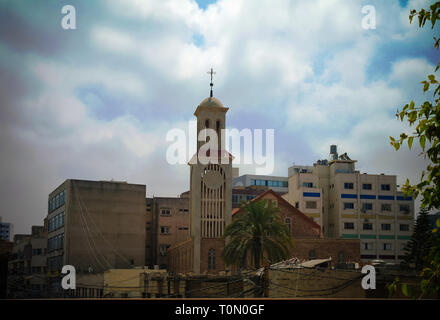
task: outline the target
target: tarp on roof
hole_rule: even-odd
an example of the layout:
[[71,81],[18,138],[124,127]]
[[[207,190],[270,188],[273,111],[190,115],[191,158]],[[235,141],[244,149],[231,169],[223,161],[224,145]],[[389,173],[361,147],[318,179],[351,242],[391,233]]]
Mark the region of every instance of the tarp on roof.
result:
[[306,261],[300,264],[301,267],[308,268],[313,268],[320,265],[321,264],[329,262],[332,260],[331,257],[327,259],[318,259]]

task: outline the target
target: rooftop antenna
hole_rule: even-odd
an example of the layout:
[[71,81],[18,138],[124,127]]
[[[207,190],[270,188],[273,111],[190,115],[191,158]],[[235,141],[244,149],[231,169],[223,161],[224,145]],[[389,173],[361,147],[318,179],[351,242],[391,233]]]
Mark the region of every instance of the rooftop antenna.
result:
[[207,73],[211,75],[211,81],[210,86],[211,88],[210,93],[210,97],[213,97],[213,74],[216,74],[216,71],[215,73],[212,67],[211,70],[207,72]]

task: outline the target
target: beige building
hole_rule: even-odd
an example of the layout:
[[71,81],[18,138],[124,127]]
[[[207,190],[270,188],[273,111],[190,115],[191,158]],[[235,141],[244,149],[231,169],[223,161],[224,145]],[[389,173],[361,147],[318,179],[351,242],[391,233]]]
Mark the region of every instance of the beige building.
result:
[[145,261],[146,225],[146,203],[145,199],[146,189],[145,185],[129,184],[125,182],[73,180],[69,179],[64,182],[49,194],[48,209],[48,241],[47,260],[49,277],[54,277],[53,285],[55,292],[59,286],[59,272],[63,265],[73,265],[78,273],[85,272],[94,273],[113,268],[130,268],[136,266],[144,266]]
[[330,160],[320,160],[312,166],[292,166],[289,170],[289,193],[283,197],[296,207],[321,225],[324,236],[331,238],[360,239],[361,245],[361,259],[366,260],[381,259],[387,261],[398,262],[402,259],[404,254],[403,250],[413,232],[413,222],[415,215],[413,198],[404,196],[402,192],[397,190],[396,176],[392,175],[359,173],[355,168],[356,160],[352,160],[345,154],[338,156],[336,146],[331,146]]
[[158,270],[138,267],[130,269],[110,269],[100,273],[86,273],[77,275],[77,285],[76,289],[65,292],[65,297],[88,298],[145,298],[174,297],[182,297],[185,293],[185,279],[169,277],[166,270]]
[[146,232],[147,236],[146,251],[146,261],[145,265],[151,268],[167,269],[168,265],[168,248],[189,238],[189,227],[190,223],[189,206],[189,197],[154,197],[146,199],[147,221]]

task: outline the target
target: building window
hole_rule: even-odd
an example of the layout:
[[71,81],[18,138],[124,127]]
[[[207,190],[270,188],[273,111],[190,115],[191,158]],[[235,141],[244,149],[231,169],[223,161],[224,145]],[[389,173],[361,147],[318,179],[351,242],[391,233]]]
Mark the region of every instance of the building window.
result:
[[216,131],[218,132],[220,128],[220,121],[217,120],[216,123]]
[[309,260],[317,259],[316,258],[316,254],[315,250],[310,250],[309,253]]
[[354,189],[354,184],[352,183],[344,183],[344,189]]
[[391,224],[381,224],[381,230],[384,231],[390,231],[391,229]]
[[160,233],[163,234],[170,234],[170,227],[168,226],[161,226],[160,229]]
[[33,256],[37,255],[41,255],[42,253],[42,249],[40,248],[36,248],[38,249],[32,249],[32,254]]
[[351,230],[349,229],[354,229],[354,223],[352,222],[345,222],[344,225],[344,229]]
[[317,208],[317,204],[316,201],[306,201],[306,208],[309,209],[315,209]]
[[343,251],[339,251],[341,252],[338,252],[338,263],[342,263],[345,262],[345,255]]
[[261,186],[266,186],[266,180],[254,179],[256,180],[252,179],[251,182],[252,185]]
[[159,252],[161,256],[167,256],[167,251],[170,246],[171,245],[165,244],[160,244],[159,247]]
[[344,205],[344,210],[353,209],[354,209],[354,203],[352,202],[345,202]]
[[363,211],[365,211],[373,210],[373,204],[371,203],[363,203],[363,207],[362,205]]
[[409,231],[409,224],[400,224],[400,231]]
[[163,216],[170,216],[171,214],[171,209],[167,208],[161,208],[160,213]]
[[215,249],[210,249],[208,253],[208,269],[211,270],[215,270],[216,268],[216,262]]
[[31,268],[32,272],[33,273],[40,273],[41,271],[41,267],[33,267]]
[[392,250],[392,243],[383,243],[383,250],[387,251]]
[[409,205],[407,204],[400,204],[399,206],[400,212],[402,212],[406,214],[408,214],[410,210],[409,207]]
[[374,243],[370,242],[363,243],[364,247],[363,245],[364,250],[373,250],[374,248]]
[[384,191],[390,191],[390,184],[381,184],[381,190]]
[[299,208],[299,202],[295,202],[295,208]]
[[373,230],[373,224],[371,223],[363,223],[363,230]]
[[303,187],[312,188],[313,188],[313,183],[311,182],[303,182]]
[[381,211],[384,212],[391,212],[391,204],[381,204]]
[[209,119],[206,119],[205,122],[205,128],[209,128],[210,122],[209,124]]
[[285,223],[287,226],[290,233],[291,230],[291,219],[289,218],[285,218]]
[[362,187],[363,190],[372,190],[372,184],[363,184]]

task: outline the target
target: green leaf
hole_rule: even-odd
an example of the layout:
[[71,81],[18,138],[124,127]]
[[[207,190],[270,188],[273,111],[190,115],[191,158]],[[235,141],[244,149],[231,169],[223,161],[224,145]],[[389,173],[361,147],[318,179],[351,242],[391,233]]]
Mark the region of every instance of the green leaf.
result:
[[402,292],[404,295],[408,297],[408,295],[409,297],[408,288],[407,284],[403,283],[401,286]]
[[411,148],[413,143],[414,137],[412,136],[411,135],[408,139],[408,146],[410,150]]
[[419,142],[422,149],[423,150],[425,149],[426,137],[425,135],[421,135],[419,139]]
[[427,81],[425,81],[421,83],[424,83],[424,86],[423,91],[426,92],[429,88],[429,83]]

